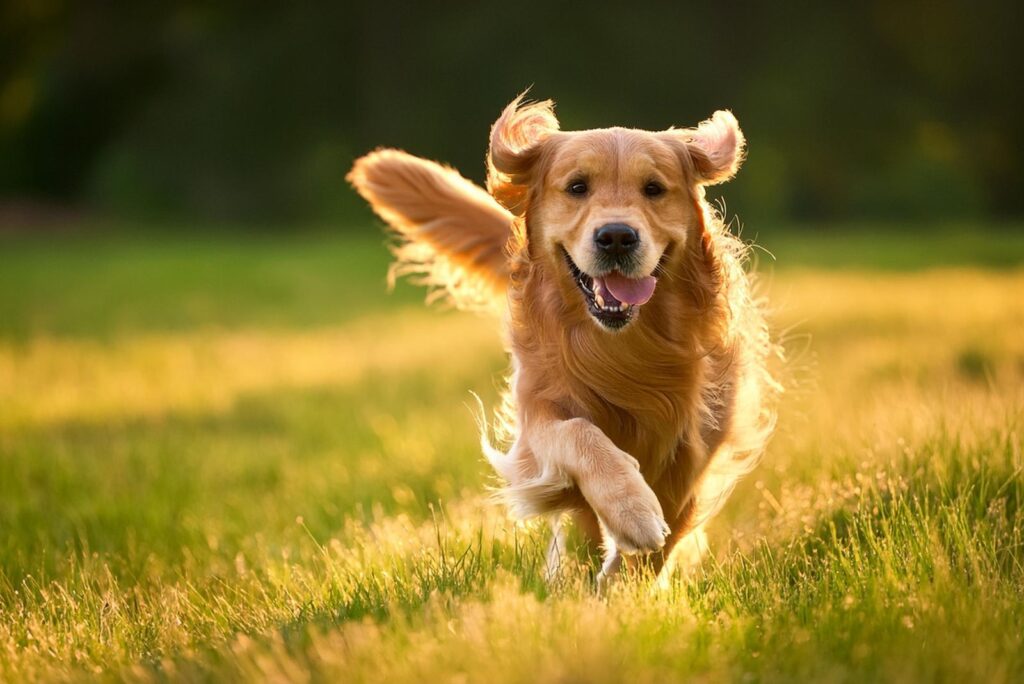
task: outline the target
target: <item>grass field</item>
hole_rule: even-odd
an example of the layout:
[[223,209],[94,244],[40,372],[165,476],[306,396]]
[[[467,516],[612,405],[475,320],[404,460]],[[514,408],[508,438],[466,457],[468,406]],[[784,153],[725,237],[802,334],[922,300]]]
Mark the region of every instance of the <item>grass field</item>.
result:
[[472,316],[424,309],[412,287],[385,293],[386,253],[374,228],[359,238],[312,234],[293,238],[116,234],[0,239],[0,681],[101,679],[158,680],[539,682],[544,681],[1022,681],[1024,670],[1024,231],[967,226],[906,232],[849,226],[837,231],[757,235],[776,260],[759,259],[790,358],[778,432],[760,468],[744,482],[709,531],[712,554],[696,573],[657,593],[645,578],[630,578],[599,598],[583,559],[550,588],[542,581],[543,526],[515,526],[488,500],[489,472],[478,452],[470,389],[492,405],[505,363],[493,323]]

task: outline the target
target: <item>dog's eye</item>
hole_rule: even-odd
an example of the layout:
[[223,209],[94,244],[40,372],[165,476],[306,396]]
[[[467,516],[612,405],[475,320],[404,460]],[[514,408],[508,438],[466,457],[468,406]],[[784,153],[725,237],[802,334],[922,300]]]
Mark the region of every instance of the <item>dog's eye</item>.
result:
[[644,186],[643,192],[648,197],[657,197],[665,193],[665,188],[660,183],[654,182],[650,182]]
[[588,190],[587,182],[578,179],[572,181],[567,187],[567,192],[571,195],[581,196],[586,194]]

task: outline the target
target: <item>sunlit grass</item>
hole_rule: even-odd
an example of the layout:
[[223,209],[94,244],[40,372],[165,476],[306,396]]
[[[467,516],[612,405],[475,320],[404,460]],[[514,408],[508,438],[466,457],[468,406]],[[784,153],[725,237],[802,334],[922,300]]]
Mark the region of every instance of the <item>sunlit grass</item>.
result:
[[463,316],[447,316],[444,326],[421,307],[383,319],[369,315],[343,328],[317,328],[313,330],[243,330],[127,335],[105,342],[46,338],[0,347],[0,416],[0,425],[14,427],[72,422],[94,422],[147,417],[156,418],[171,412],[225,412],[245,395],[272,390],[291,391],[321,386],[350,387],[376,373],[387,372],[395,375],[426,366],[439,357],[455,356],[466,362],[493,360],[498,340],[497,330]]
[[[539,525],[515,526],[487,499],[490,476],[479,455],[468,390],[493,403],[504,364],[493,325],[485,319],[409,308],[410,292],[385,300],[371,274],[387,260],[378,244],[286,250],[266,292],[277,292],[276,306],[236,285],[221,289],[220,269],[253,284],[274,261],[273,249],[213,247],[180,274],[191,250],[165,237],[155,245],[111,242],[111,275],[68,255],[48,294],[20,299],[16,288],[43,281],[52,264],[38,247],[20,245],[17,274],[7,274],[0,306],[0,589],[0,681],[79,678],[376,681],[662,681],[681,678],[740,679],[1017,681],[1024,677],[1024,458],[1020,445],[1024,413],[1024,271],[986,271],[964,264],[914,272],[781,268],[769,279],[777,327],[786,333],[791,359],[778,433],[762,466],[743,483],[709,531],[713,555],[693,574],[657,592],[647,578],[630,578],[597,597],[586,560],[570,564],[555,586],[541,580],[545,531]],[[128,253],[148,266],[153,279],[121,262]],[[113,309],[102,303],[112,290],[119,291]]]

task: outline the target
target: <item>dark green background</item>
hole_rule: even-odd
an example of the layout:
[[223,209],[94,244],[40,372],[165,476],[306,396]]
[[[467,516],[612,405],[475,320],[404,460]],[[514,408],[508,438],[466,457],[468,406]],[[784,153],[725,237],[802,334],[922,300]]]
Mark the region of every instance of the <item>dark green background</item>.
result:
[[1020,70],[1024,54],[1017,3],[1009,1],[956,2],[658,3],[462,2],[184,3],[8,0],[0,13],[0,202],[75,207],[102,214],[186,219],[272,224],[367,215],[342,178],[354,157],[378,145],[396,146],[457,165],[468,177],[481,178],[488,128],[503,106],[528,85],[536,98],[554,98],[565,129],[620,125],[653,128],[693,125],[718,108],[733,109],[750,139],[749,162],[727,191],[729,212],[752,218],[802,221],[1018,218],[1024,211]]

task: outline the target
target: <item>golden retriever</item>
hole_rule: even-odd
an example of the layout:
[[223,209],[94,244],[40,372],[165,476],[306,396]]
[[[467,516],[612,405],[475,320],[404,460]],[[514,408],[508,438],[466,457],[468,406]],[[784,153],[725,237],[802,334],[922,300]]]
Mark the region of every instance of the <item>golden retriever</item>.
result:
[[745,140],[732,113],[720,111],[697,127],[653,132],[621,128],[561,132],[550,101],[525,104],[521,95],[504,110],[491,130],[486,192],[453,170],[396,150],[380,149],[357,160],[347,179],[399,236],[394,274],[414,274],[462,307],[503,309],[504,331],[512,368],[504,404],[495,421],[508,448],[493,447],[484,428],[484,451],[506,485],[502,494],[517,517],[549,515],[555,526],[547,571],[554,573],[564,549],[564,518],[571,513],[584,533],[604,543],[603,581],[619,570],[624,556],[645,557],[666,576],[670,565],[695,562],[704,548],[702,527],[760,455],[774,424],[773,397],[777,389],[767,365],[775,349],[743,264],[746,251],[705,200],[704,187],[731,179],[743,159]]

